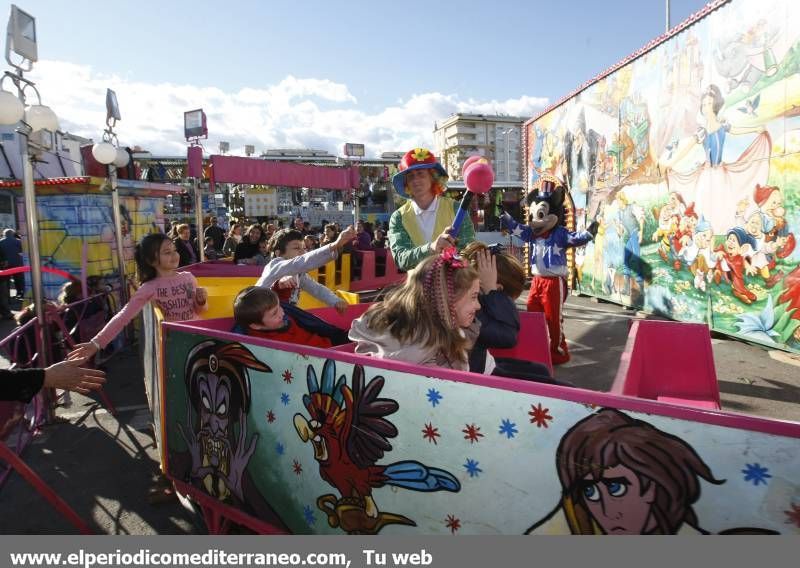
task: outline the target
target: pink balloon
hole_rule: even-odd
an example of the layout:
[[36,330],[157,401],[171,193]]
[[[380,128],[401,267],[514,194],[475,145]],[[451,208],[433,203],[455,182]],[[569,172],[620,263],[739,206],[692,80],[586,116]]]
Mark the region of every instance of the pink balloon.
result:
[[482,158],[481,161],[476,160],[464,169],[464,180],[467,190],[474,194],[484,194],[490,190],[493,184],[494,178],[494,173],[489,162]]
[[465,176],[467,171],[471,165],[480,160],[486,159],[480,155],[473,155],[466,159],[462,166],[462,177]]

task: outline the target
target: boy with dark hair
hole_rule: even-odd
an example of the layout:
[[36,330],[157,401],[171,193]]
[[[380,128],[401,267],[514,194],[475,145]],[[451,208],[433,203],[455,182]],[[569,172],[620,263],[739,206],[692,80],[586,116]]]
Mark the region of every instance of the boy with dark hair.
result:
[[340,252],[355,236],[354,228],[350,226],[340,234],[334,242],[306,253],[303,242],[304,235],[296,229],[283,229],[276,232],[270,240],[268,246],[273,257],[267,264],[255,286],[273,289],[278,295],[281,301],[296,305],[301,288],[332,307],[343,314],[348,304],[329,289],[315,281],[307,275],[308,271],[315,269],[337,258]]
[[248,335],[316,347],[328,348],[332,346],[348,343],[347,332],[336,327],[297,307],[279,301],[278,295],[270,289],[253,286],[241,291],[234,301],[234,319],[237,327],[234,331]]

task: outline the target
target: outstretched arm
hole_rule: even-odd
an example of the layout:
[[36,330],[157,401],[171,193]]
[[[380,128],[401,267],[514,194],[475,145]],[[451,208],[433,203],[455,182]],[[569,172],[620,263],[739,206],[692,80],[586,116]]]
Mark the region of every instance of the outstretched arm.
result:
[[500,218],[502,226],[506,228],[515,236],[526,242],[530,243],[534,241],[533,235],[533,231],[529,226],[519,223],[511,217],[508,213],[504,212]]

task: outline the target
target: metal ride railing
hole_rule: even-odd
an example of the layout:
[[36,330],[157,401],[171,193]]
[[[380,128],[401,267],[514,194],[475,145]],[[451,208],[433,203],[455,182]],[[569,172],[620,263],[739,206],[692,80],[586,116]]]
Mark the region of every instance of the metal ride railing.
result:
[[[51,304],[46,313],[51,341],[50,362],[60,361],[77,343],[89,340],[106,322],[113,311],[108,293],[101,293],[59,308]],[[0,442],[16,455],[20,455],[38,430],[46,423],[51,415],[51,407],[58,403],[57,394],[50,389],[43,389],[27,404],[16,402],[0,402]],[[37,367],[42,347],[39,340],[38,320],[34,318],[15,329],[6,337],[0,341],[0,355],[9,360],[11,369]],[[0,463],[0,489],[11,472],[11,465]],[[114,415],[116,410],[104,390],[100,389],[98,393],[103,403]],[[109,357],[95,359],[94,365],[105,362]],[[92,306],[100,307],[102,302],[103,309],[91,311]]]
[[[6,445],[11,451],[18,455],[27,447],[37,429],[46,421],[48,404],[48,393],[41,391],[27,404],[14,401],[0,401],[0,444]],[[16,329],[7,337],[0,341],[0,352],[12,362],[10,368],[23,368],[34,367],[39,356],[40,349],[38,343],[38,322],[35,318]],[[0,464],[0,488],[1,490],[12,470],[11,463]]]

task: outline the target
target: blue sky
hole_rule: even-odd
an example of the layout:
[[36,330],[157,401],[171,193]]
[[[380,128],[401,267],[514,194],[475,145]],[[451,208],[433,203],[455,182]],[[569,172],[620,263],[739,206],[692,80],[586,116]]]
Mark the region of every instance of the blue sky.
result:
[[[40,59],[31,77],[40,85],[44,99],[62,119],[62,128],[96,138],[104,121],[103,96],[106,85],[117,90],[123,117],[118,129],[121,141],[175,154],[185,145],[181,135],[182,111],[202,106],[209,115],[209,148],[220,139],[230,140],[233,149],[254,142],[258,149],[303,145],[336,151],[344,141],[367,143],[369,155],[432,141],[433,122],[457,111],[532,115],[664,32],[665,0],[632,0],[533,2],[497,0],[493,2],[448,1],[414,4],[406,2],[236,1],[107,2],[36,0],[19,0],[18,6],[36,16]],[[702,0],[671,0],[673,26],[706,5]]]

